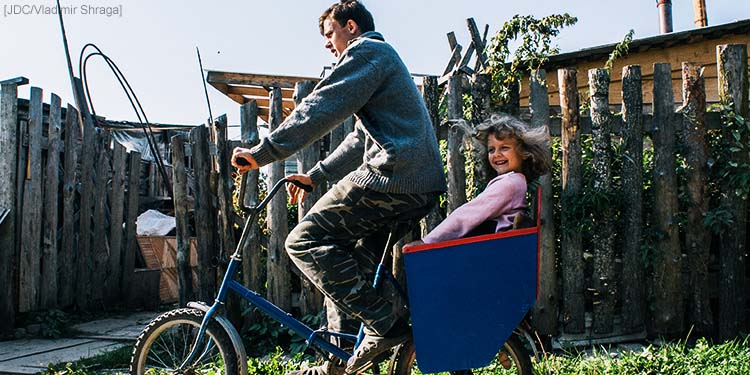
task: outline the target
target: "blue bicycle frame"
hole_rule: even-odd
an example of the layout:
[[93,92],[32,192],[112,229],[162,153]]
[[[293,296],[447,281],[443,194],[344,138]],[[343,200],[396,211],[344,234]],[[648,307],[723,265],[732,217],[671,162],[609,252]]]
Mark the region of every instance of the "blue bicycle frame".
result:
[[[190,364],[199,352],[208,324],[218,311],[219,307],[225,303],[228,291],[232,291],[239,294],[243,299],[254,305],[263,312],[301,336],[307,338],[307,344],[314,346],[339,358],[345,362],[351,357],[351,353],[345,351],[328,341],[327,337],[339,337],[356,343],[355,348],[360,344],[364,331],[360,328],[359,334],[355,335],[329,331],[325,329],[315,330],[293,317],[288,313],[273,304],[256,292],[248,289],[234,279],[241,262],[241,250],[249,237],[249,231],[257,216],[285,183],[294,183],[306,190],[310,188],[294,181],[283,179],[275,184],[264,200],[251,210],[251,215],[247,220],[243,229],[242,235],[235,252],[232,256],[215,301],[206,313],[191,351],[179,369],[183,369]],[[383,266],[385,255],[377,270],[373,286],[377,288],[384,274],[393,278]],[[206,354],[210,349],[209,345],[201,351]],[[388,245],[390,245],[392,238],[388,238]],[[201,354],[198,358],[199,359],[205,354]]]

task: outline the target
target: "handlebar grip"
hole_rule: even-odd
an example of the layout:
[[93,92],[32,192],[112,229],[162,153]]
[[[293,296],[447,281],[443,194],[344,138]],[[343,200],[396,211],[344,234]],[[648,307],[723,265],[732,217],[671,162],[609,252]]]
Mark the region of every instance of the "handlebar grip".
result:
[[295,180],[287,180],[287,181],[292,183],[298,187],[306,191],[306,192],[310,192],[313,190],[313,186],[307,185]]

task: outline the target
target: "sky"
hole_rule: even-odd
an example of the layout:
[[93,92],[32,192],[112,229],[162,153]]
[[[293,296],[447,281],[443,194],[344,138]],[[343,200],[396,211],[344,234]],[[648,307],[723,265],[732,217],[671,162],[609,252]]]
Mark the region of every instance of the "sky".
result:
[[[119,66],[137,94],[151,122],[171,124],[198,124],[207,121],[208,110],[195,48],[200,47],[204,69],[248,73],[318,77],[323,68],[334,61],[318,31],[318,16],[333,0],[301,0],[231,1],[61,0],[61,5],[70,9],[64,18],[74,69],[77,76],[79,55],[85,43],[94,43]],[[451,57],[446,34],[454,30],[460,44],[468,46],[470,40],[465,19],[473,17],[481,29],[490,24],[490,37],[507,20],[516,14],[544,17],[551,14],[568,13],[579,18],[577,25],[564,29],[555,41],[563,53],[618,42],[632,28],[636,39],[659,34],[658,14],[655,0],[555,0],[502,1],[498,0],[362,0],[374,16],[376,27],[395,48],[413,73],[440,75]],[[74,103],[57,14],[37,14],[56,5],[54,1],[1,0],[0,34],[4,43],[0,49],[0,80],[25,75],[31,84],[19,90],[19,97],[28,98],[28,87],[35,86],[44,89],[44,101],[48,103],[50,92],[59,95],[64,103]],[[136,120],[134,112],[114,77],[101,59],[92,58],[86,66],[93,102],[98,114],[113,120]],[[750,0],[706,0],[709,26],[750,18]],[[239,105],[208,85],[212,115],[227,114],[231,125],[239,123]],[[694,29],[692,0],[673,0],[674,32]]]

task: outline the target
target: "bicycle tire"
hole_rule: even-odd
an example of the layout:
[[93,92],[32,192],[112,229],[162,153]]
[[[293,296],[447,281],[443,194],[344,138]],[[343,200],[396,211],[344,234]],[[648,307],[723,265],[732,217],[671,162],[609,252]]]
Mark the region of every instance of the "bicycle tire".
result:
[[[532,375],[533,371],[530,357],[527,353],[518,337],[514,333],[505,343],[492,362],[489,366],[479,369],[471,369],[451,372],[452,375],[494,375],[503,374],[526,375]],[[411,375],[417,373],[416,358],[416,354],[413,341],[410,341],[401,345],[395,352],[388,368],[388,375]]]
[[[129,370],[132,375],[158,374],[163,373],[174,373],[174,369],[180,366],[190,352],[193,343],[206,312],[196,309],[184,308],[170,311],[159,316],[150,323],[139,336],[134,347]],[[239,361],[246,359],[238,357],[228,333],[215,321],[211,321],[206,330],[206,336],[213,346],[207,354],[201,358],[199,363],[191,367],[189,373],[193,374],[212,373],[222,373],[226,375],[237,375],[239,371]],[[148,371],[153,369],[157,371]]]

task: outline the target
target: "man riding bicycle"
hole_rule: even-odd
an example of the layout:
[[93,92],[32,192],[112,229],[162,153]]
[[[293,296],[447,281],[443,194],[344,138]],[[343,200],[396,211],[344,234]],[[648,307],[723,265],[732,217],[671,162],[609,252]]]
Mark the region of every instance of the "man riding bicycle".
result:
[[[408,322],[401,316],[395,303],[379,296],[371,285],[375,270],[394,222],[415,223],[435,206],[438,195],[447,189],[437,142],[427,110],[408,70],[396,52],[375,29],[371,13],[358,0],[344,0],[329,7],[319,18],[320,30],[326,41],[325,47],[338,59],[334,68],[295,109],[284,122],[257,146],[250,149],[235,148],[231,162],[242,173],[285,158],[327,134],[351,115],[356,117],[355,129],[329,156],[305,173],[287,177],[313,187],[341,178],[315,205],[292,231],[286,241],[287,253],[300,270],[325,295],[329,330],[356,334],[360,321],[365,325],[365,337],[346,365],[331,362],[301,371],[305,375],[333,375],[365,371],[378,355],[408,340],[410,333]],[[291,184],[289,190],[292,204],[303,199],[306,192]],[[406,233],[393,233],[399,237]]]

